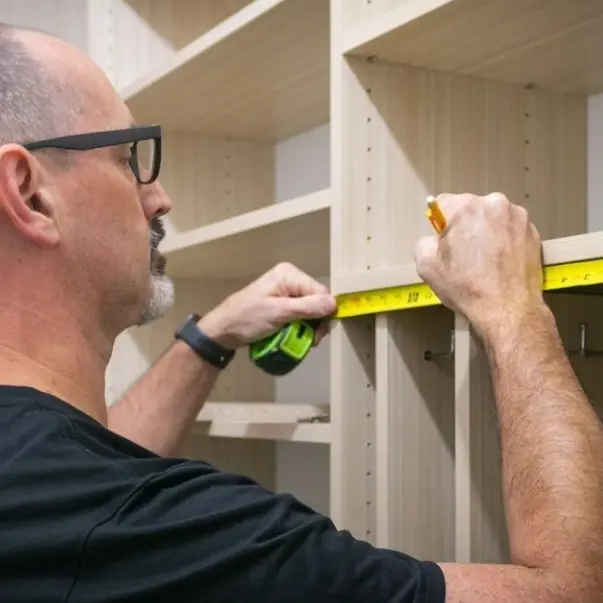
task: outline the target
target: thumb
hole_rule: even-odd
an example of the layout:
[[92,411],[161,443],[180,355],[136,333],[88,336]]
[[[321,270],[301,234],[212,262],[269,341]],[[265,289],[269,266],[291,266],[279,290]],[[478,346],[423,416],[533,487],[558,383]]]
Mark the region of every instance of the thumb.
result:
[[294,320],[298,320],[327,317],[333,314],[336,309],[336,300],[331,294],[312,294],[299,297],[280,297],[276,298],[279,310],[279,318],[285,322],[289,322]]

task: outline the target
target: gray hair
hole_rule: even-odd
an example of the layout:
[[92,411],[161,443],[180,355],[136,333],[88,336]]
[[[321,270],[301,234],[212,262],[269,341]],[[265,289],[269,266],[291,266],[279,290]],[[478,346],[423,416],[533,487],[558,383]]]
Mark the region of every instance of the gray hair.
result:
[[22,32],[33,31],[52,37],[50,33],[37,29],[0,23],[0,144],[43,139],[68,134],[70,129],[77,99],[71,95],[52,68],[45,65],[27,49],[27,45],[18,34]]

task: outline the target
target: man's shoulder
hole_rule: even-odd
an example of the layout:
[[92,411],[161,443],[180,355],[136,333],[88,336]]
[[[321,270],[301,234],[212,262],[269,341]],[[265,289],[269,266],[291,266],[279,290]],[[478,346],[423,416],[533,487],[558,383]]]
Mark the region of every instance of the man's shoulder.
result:
[[182,461],[162,459],[111,432],[95,421],[60,400],[31,388],[0,386],[0,517],[0,537],[4,545],[0,548],[0,565],[4,568],[2,590],[4,598],[27,601],[64,600],[75,579],[78,565],[88,537],[99,525],[110,523],[123,505],[144,483]]
[[[108,429],[90,416],[55,396],[27,387],[0,386],[0,461],[25,464],[30,463],[40,463],[40,469],[49,468],[55,463],[54,471],[60,471],[60,467],[93,464],[99,472],[105,466],[113,479],[119,474],[137,476],[143,478],[149,473],[166,468],[175,461],[167,461]],[[94,478],[98,481],[101,476],[98,471]],[[86,474],[76,474],[81,480]]]

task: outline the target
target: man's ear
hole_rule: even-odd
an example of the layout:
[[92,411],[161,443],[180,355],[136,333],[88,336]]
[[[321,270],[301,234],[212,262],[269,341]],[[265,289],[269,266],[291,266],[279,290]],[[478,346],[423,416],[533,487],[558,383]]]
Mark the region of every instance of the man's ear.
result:
[[49,191],[45,184],[45,171],[40,163],[34,156],[21,146],[16,144],[0,145],[0,211],[4,212],[16,228],[25,236],[36,244],[44,246],[55,246],[59,241],[59,234],[54,207]]

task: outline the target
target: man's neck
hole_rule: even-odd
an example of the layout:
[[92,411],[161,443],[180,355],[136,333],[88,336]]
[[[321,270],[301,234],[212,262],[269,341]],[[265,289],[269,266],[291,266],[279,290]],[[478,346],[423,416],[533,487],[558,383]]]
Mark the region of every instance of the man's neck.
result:
[[29,308],[0,304],[0,384],[26,386],[54,395],[84,412],[103,424],[108,424],[105,400],[105,373],[111,350],[108,343],[99,344],[102,338],[85,332],[75,317],[64,310],[55,308],[43,314]]

